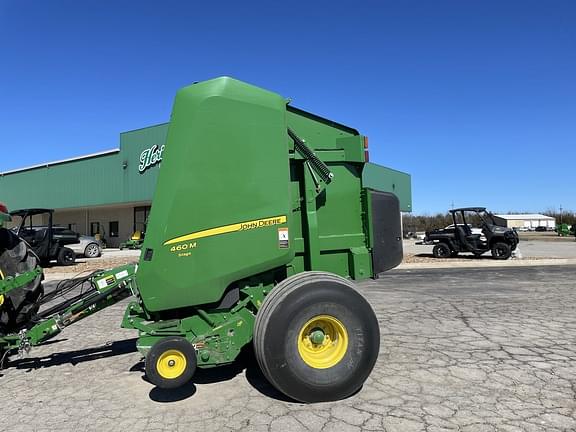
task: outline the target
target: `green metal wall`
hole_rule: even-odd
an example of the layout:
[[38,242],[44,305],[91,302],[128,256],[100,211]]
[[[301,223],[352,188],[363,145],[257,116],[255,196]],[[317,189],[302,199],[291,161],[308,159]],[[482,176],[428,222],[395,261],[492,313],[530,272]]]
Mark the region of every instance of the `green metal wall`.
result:
[[151,201],[160,164],[150,167],[141,174],[138,169],[141,152],[154,145],[161,146],[166,142],[167,123],[120,134],[120,151],[88,158],[47,165],[7,174],[0,174],[0,200],[6,203],[10,209],[33,207],[43,207],[60,209],[125,203],[132,202]]
[[[0,200],[6,203],[10,209],[41,207],[60,209],[138,202],[147,202],[152,201],[160,163],[150,167],[142,173],[138,170],[141,152],[155,145],[161,147],[166,141],[168,122],[158,125],[126,132],[120,134],[120,151],[113,153],[38,167],[12,173],[0,174]],[[399,171],[373,164],[366,164],[363,174],[363,184],[368,187],[395,193],[399,198],[402,211],[411,211],[412,204],[410,175]],[[297,131],[305,126],[302,117],[288,111],[288,123]],[[342,137],[349,135],[342,131]]]

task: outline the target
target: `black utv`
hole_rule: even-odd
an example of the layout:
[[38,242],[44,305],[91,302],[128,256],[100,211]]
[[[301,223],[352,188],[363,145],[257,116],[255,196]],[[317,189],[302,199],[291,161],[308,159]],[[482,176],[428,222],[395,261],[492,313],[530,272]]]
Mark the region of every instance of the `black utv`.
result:
[[21,218],[18,225],[13,229],[14,233],[27,242],[38,257],[42,266],[46,265],[52,260],[56,260],[59,265],[72,265],[75,261],[75,254],[73,250],[64,246],[71,244],[79,243],[79,235],[71,230],[54,230],[53,223],[53,209],[46,209],[35,208],[33,209],[25,209],[9,212],[15,222],[18,222],[17,217]]
[[469,252],[478,257],[486,252],[490,251],[494,259],[504,260],[509,258],[519,243],[518,234],[512,229],[497,225],[492,214],[482,207],[470,207],[450,210],[454,224],[446,228],[427,231],[424,240],[424,244],[434,244],[433,253],[434,257],[441,258],[455,257],[462,252]]

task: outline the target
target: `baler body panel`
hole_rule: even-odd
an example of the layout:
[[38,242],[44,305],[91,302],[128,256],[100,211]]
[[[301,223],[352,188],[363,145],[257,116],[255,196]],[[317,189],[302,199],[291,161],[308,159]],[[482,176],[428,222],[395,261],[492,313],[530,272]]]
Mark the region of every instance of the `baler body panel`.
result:
[[[362,175],[365,164],[365,140],[356,130],[287,105],[281,96],[229,78],[220,78],[183,88],[176,97],[136,279],[146,311],[153,313],[198,306],[213,310],[222,301],[227,289],[240,280],[240,287],[250,285],[258,276],[273,271],[275,280],[305,271],[326,271],[353,279],[366,279],[384,266],[373,261],[373,231],[374,218],[367,189],[362,185]],[[316,172],[320,162],[333,176],[323,180],[322,173]],[[296,138],[302,141],[307,150],[296,144]],[[398,213],[398,206],[392,206],[389,212]]]
[[278,95],[229,78],[221,78],[183,88],[176,96],[158,180],[137,275],[137,282],[143,301],[150,312],[218,302],[231,282],[289,263],[293,258],[292,248],[279,247],[279,228],[288,229],[291,217],[288,148],[285,101]]

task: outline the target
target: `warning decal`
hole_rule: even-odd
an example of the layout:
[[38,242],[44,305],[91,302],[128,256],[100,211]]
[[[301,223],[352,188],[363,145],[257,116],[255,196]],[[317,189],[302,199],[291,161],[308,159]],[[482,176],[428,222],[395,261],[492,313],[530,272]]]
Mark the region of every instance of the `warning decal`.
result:
[[288,228],[278,228],[278,234],[279,248],[289,248],[289,233]]

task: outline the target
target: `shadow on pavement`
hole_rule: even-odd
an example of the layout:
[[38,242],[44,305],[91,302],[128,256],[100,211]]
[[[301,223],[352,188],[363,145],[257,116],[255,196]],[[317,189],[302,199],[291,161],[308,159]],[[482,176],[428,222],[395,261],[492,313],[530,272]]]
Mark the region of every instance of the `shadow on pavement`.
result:
[[179,401],[184,400],[192,396],[196,393],[196,386],[191,382],[182,387],[174,389],[161,389],[155,386],[149,393],[150,399],[156,402],[163,403],[175,402]]
[[[250,385],[263,395],[278,400],[286,402],[294,402],[274,388],[266,379],[261,372],[258,365],[251,346],[244,348],[235,362],[228,365],[205,369],[197,369],[190,383],[179,389],[162,389],[155,387],[150,391],[149,396],[152,401],[163,403],[180,401],[193,396],[196,392],[198,386],[228,381],[245,371],[246,378]],[[139,371],[144,372],[144,362],[139,362],[130,369],[130,371]],[[149,382],[143,374],[142,379]]]
[[432,258],[439,261],[448,261],[456,259],[461,259],[480,260],[484,260],[486,259],[493,260],[492,256],[488,253],[483,255],[477,256],[470,254],[459,254],[453,258],[435,258],[432,253],[420,253],[414,255],[415,257],[428,258]]
[[[236,361],[228,365],[205,369],[197,369],[192,381],[184,387],[177,389],[162,389],[155,387],[150,391],[149,396],[152,401],[163,403],[180,401],[191,397],[196,393],[197,385],[210,384],[228,381],[244,372],[248,383],[259,392],[267,397],[286,402],[295,402],[278,391],[268,382],[260,370],[252,348],[248,345],[240,354]],[[30,371],[36,369],[46,368],[68,364],[74,365],[95,360],[136,352],[136,344],[137,338],[131,338],[92,348],[51,354],[43,357],[32,357],[10,361],[8,368],[24,369]],[[139,361],[130,368],[130,372],[137,372],[142,374],[142,379],[148,382],[145,376],[145,366],[144,361]],[[50,342],[55,343],[62,340]]]
[[69,364],[75,365],[80,363],[136,352],[136,338],[119,341],[115,341],[110,344],[98,347],[52,354],[42,357],[32,357],[21,359],[11,360],[8,366],[19,369],[27,369],[29,370]]

